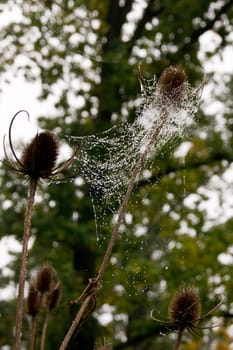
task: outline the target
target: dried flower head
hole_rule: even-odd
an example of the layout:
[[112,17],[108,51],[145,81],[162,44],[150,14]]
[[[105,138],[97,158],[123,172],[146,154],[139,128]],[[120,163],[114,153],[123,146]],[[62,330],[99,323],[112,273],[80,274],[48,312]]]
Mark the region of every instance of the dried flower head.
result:
[[161,94],[162,98],[164,98],[178,105],[180,105],[185,97],[186,93],[186,89],[185,84],[187,81],[187,77],[185,71],[179,66],[170,66],[163,71],[158,81],[158,88]]
[[51,289],[51,287],[55,277],[55,270],[48,264],[44,264],[39,270],[36,276],[35,283],[36,287],[41,293],[45,293],[50,291]]
[[13,146],[12,139],[12,130],[13,124],[15,119],[20,113],[25,112],[29,119],[29,115],[27,111],[21,110],[14,115],[10,123],[8,135],[10,149],[13,156],[13,160],[10,160],[8,154],[6,150],[5,141],[5,136],[4,139],[3,144],[6,162],[9,168],[25,175],[30,179],[38,180],[39,179],[51,179],[60,173],[68,167],[73,161],[77,153],[78,147],[71,157],[60,166],[56,166],[56,163],[59,151],[58,150],[58,141],[56,137],[53,133],[49,131],[45,131],[37,134],[28,145],[25,146],[20,159],[18,157]]
[[169,309],[169,319],[176,329],[193,329],[198,323],[200,319],[201,315],[201,304],[199,295],[197,291],[192,287],[182,286],[175,294],[171,301]]
[[178,290],[173,297],[170,304],[169,309],[169,315],[168,320],[163,321],[158,319],[153,316],[153,310],[151,313],[151,318],[155,321],[166,324],[167,328],[171,330],[175,330],[183,332],[184,330],[188,330],[191,333],[193,333],[195,329],[202,327],[198,327],[199,322],[211,314],[217,309],[219,308],[223,301],[223,296],[219,303],[215,305],[212,309],[205,314],[201,316],[201,303],[198,291],[192,286],[182,285]]
[[42,307],[42,301],[41,294],[35,286],[35,283],[31,283],[29,287],[29,291],[27,301],[27,312],[29,316],[35,317],[40,311]]
[[46,131],[38,134],[33,138],[31,142],[24,148],[21,161],[23,170],[22,172],[30,178],[36,178],[34,179],[45,178],[50,178],[52,174],[55,167],[56,162],[58,154],[58,142],[54,134],[48,131]]
[[51,310],[57,307],[59,300],[61,292],[60,283],[61,282],[57,282],[51,289],[50,294],[48,300],[48,306],[49,310]]

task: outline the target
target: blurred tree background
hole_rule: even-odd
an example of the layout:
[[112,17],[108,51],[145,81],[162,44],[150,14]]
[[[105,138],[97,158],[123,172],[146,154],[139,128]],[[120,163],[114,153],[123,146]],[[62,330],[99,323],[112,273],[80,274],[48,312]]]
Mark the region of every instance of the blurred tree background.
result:
[[[149,318],[152,308],[160,319],[166,319],[170,299],[182,283],[193,283],[200,291],[203,313],[209,310],[219,299],[219,293],[225,296],[224,304],[216,313],[216,318],[209,320],[208,325],[218,324],[222,326],[198,331],[198,336],[186,336],[182,350],[232,349],[233,339],[227,331],[233,320],[232,268],[233,264],[232,222],[232,163],[233,125],[232,102],[233,80],[231,74],[222,74],[209,70],[206,79],[206,97],[201,104],[195,123],[185,139],[166,147],[155,157],[153,170],[149,179],[140,181],[131,202],[100,291],[97,296],[97,309],[70,342],[69,349],[93,349],[96,342],[105,338],[116,349],[136,350],[151,349],[172,349],[174,336],[166,333],[166,329]],[[41,82],[41,99],[50,105],[49,115],[40,115],[38,122],[40,127],[65,135],[83,136],[100,132],[122,122],[133,123],[140,96],[137,67],[141,60],[145,77],[158,76],[168,65],[179,64],[183,66],[192,85],[198,86],[203,78],[203,65],[213,56],[221,57],[232,42],[233,20],[233,1],[158,0],[44,0],[9,0],[0,3],[1,15],[10,18],[0,31],[0,69],[2,82],[8,77],[7,73],[23,74],[28,81]],[[28,281],[43,262],[49,262],[56,270],[62,286],[62,300],[50,319],[46,350],[58,348],[79,307],[69,302],[77,298],[90,277],[95,277],[106,246],[97,244],[95,220],[87,184],[77,174],[77,179],[49,185],[42,182],[33,219],[32,232],[34,242],[29,255]],[[12,236],[21,240],[27,185],[20,177],[1,165],[0,172],[0,199],[1,203],[0,230],[1,237]],[[11,349],[15,317],[15,299],[5,300],[1,302],[0,349]],[[0,287],[12,285],[16,288],[19,256],[15,254],[6,273],[1,271]],[[22,344],[28,349],[28,320],[26,316]],[[200,43],[205,36],[207,44],[200,52]],[[74,173],[67,171],[67,178]]]

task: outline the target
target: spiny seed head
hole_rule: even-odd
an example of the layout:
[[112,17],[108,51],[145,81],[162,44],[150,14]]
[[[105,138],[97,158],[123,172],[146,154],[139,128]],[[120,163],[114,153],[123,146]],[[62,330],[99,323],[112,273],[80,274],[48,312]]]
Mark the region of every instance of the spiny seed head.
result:
[[57,307],[59,300],[61,292],[60,283],[58,282],[51,291],[48,304],[49,309],[51,310]]
[[40,312],[42,305],[42,300],[40,292],[35,287],[34,283],[32,283],[29,288],[29,291],[27,301],[27,312],[30,316],[34,317]]
[[48,131],[38,133],[33,139],[25,148],[23,152],[21,161],[23,168],[24,173],[30,178],[38,179],[41,178],[48,178],[50,177],[55,166],[58,154],[58,142],[54,134]]
[[190,286],[182,286],[176,293],[173,298],[170,305],[169,310],[169,316],[170,320],[177,328],[182,329],[186,329],[184,328],[190,329],[194,327],[198,322],[201,316],[201,304],[198,292],[194,288]]
[[181,103],[185,95],[185,90],[184,83],[187,82],[187,78],[186,74],[182,68],[178,66],[170,66],[163,71],[158,81],[158,85],[160,92],[163,95],[161,96],[173,101],[177,104]]
[[36,276],[36,286],[38,290],[42,293],[44,293],[49,292],[53,281],[55,276],[55,272],[53,268],[48,264],[45,264],[45,265],[41,267]]

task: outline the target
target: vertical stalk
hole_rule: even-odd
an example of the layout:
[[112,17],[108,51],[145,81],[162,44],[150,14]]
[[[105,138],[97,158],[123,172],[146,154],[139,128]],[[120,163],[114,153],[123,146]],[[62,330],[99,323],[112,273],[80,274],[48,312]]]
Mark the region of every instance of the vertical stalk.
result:
[[41,338],[40,350],[44,350],[45,348],[45,342],[47,330],[50,314],[50,311],[48,310],[47,310],[43,326]]
[[35,350],[36,348],[36,344],[37,330],[39,314],[35,315],[32,319],[31,323],[30,338],[30,342],[29,349],[31,350]]
[[21,337],[23,317],[24,301],[24,290],[26,275],[27,260],[28,248],[28,244],[30,235],[31,223],[32,216],[34,203],[37,184],[37,179],[31,178],[30,179],[27,204],[24,222],[23,242],[22,249],[20,266],[19,277],[18,296],[17,301],[16,322],[15,335],[14,350],[21,350]]
[[179,328],[177,337],[176,342],[174,348],[174,350],[178,350],[181,344],[181,341],[183,334],[184,329],[183,328]]
[[[110,238],[109,243],[102,261],[98,274],[96,278],[96,282],[100,282],[102,281],[103,276],[111,255],[114,244],[117,238],[119,233],[119,229],[125,214],[126,209],[136,181],[137,177],[139,174],[142,166],[151,148],[159,134],[167,118],[166,110],[164,110],[162,114],[160,123],[157,126],[154,131],[151,138],[137,162],[130,178],[125,196],[121,205],[119,209],[116,223],[114,227]],[[88,294],[83,303],[77,314],[60,347],[59,350],[65,350],[69,342],[83,315],[91,300],[92,294],[91,295]],[[98,283],[96,283],[97,287]]]

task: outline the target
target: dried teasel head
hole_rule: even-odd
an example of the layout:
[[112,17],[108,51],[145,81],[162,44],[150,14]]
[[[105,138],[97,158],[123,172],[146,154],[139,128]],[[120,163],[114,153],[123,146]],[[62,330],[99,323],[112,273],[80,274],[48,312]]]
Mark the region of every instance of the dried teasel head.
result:
[[196,327],[201,317],[201,304],[199,295],[197,291],[194,287],[190,286],[182,286],[175,294],[171,301],[169,309],[169,319],[176,329],[186,329],[191,330]]
[[3,145],[5,157],[5,162],[7,166],[11,169],[15,171],[23,174],[31,180],[47,179],[51,179],[55,177],[64,170],[72,163],[75,158],[79,149],[77,146],[77,148],[71,157],[60,166],[56,166],[57,156],[58,158],[59,148],[58,141],[56,137],[53,133],[49,131],[45,131],[37,134],[32,140],[29,144],[24,147],[21,158],[18,157],[13,146],[12,139],[12,129],[15,118],[21,113],[25,112],[29,119],[29,115],[27,111],[21,110],[14,115],[10,123],[8,135],[9,141],[10,150],[12,154],[13,158],[11,161],[6,150],[5,137],[4,138]]
[[51,289],[50,294],[48,300],[48,306],[49,310],[56,308],[59,302],[61,291],[60,282],[57,282]]
[[38,314],[39,314],[42,308],[42,301],[41,294],[35,286],[35,282],[31,283],[29,287],[29,291],[27,299],[27,314],[33,317],[34,317]]
[[165,99],[170,102],[179,107],[186,95],[186,88],[185,84],[187,81],[187,77],[185,72],[182,67],[178,66],[170,66],[163,71],[158,81],[158,88],[162,98]]
[[38,179],[41,178],[50,178],[52,174],[55,167],[58,154],[58,141],[53,133],[49,132],[50,131],[46,131],[37,134],[28,145],[24,148],[21,160],[22,165],[22,169],[24,169],[24,173],[30,178]]
[[54,281],[55,276],[56,274],[54,269],[48,264],[44,264],[39,270],[36,276],[35,281],[36,288],[37,288],[39,292],[43,294],[43,293],[50,292],[52,284]]
[[167,329],[174,330],[181,332],[182,333],[185,329],[191,333],[193,333],[195,329],[202,329],[198,326],[199,322],[211,315],[214,311],[218,309],[223,302],[224,298],[221,296],[220,302],[216,304],[213,308],[203,315],[201,315],[201,303],[198,291],[191,285],[182,285],[175,294],[172,299],[169,308],[169,315],[168,320],[162,320],[158,319],[153,316],[153,310],[151,313],[151,318],[155,321],[165,325]]

